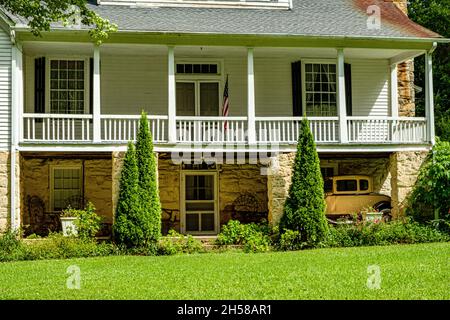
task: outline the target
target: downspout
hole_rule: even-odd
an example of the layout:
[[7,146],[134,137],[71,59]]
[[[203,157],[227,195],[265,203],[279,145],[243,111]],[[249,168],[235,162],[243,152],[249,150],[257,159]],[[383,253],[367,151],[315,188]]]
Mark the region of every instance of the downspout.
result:
[[[434,196],[434,219],[437,220],[439,219],[439,207],[437,204],[436,193]],[[432,150],[432,161],[433,167],[435,164],[435,158],[436,152],[434,143],[433,143]],[[431,49],[428,52],[429,55],[432,55],[436,49],[437,48],[437,44],[438,43],[434,42]],[[434,183],[434,188],[436,192],[436,180]],[[433,93],[434,95],[434,91],[433,89]],[[434,73],[431,74],[434,75]],[[434,138],[433,141],[434,142]]]

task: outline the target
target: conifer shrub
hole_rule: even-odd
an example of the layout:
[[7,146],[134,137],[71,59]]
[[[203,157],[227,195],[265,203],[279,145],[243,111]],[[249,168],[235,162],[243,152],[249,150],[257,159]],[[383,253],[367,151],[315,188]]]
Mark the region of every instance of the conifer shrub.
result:
[[289,194],[284,206],[284,212],[280,222],[280,232],[283,233],[287,230],[299,231],[299,241],[306,247],[315,247],[325,240],[328,233],[328,226],[325,215],[324,184],[320,169],[320,163],[312,133],[311,133],[308,120],[304,118],[301,123],[297,149],[292,171],[292,178],[289,190]]

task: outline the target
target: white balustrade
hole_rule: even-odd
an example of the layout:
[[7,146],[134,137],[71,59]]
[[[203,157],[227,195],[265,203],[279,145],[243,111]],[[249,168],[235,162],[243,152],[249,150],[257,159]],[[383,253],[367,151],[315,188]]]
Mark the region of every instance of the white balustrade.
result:
[[177,141],[181,143],[245,143],[247,139],[247,117],[177,117]]
[[[256,120],[257,141],[264,143],[280,143],[293,144],[297,143],[300,131],[300,127],[302,119],[301,117],[258,117]],[[339,119],[336,117],[308,117],[310,128],[317,143],[335,143],[339,142]]]

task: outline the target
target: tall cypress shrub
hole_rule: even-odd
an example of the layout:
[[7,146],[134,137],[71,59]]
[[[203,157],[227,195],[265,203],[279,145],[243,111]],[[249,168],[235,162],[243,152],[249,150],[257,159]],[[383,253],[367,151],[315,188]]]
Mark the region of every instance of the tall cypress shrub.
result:
[[125,157],[121,174],[119,196],[113,228],[113,236],[116,243],[125,245],[128,247],[140,246],[144,239],[144,234],[139,226],[139,222],[141,218],[141,209],[139,193],[139,176],[134,145],[130,141]]
[[292,179],[288,197],[284,206],[284,213],[280,222],[280,230],[292,230],[300,232],[300,240],[310,246],[314,246],[325,239],[328,231],[328,227],[325,215],[324,185],[323,178],[321,174],[319,157],[316,150],[316,146],[310,129],[308,119],[302,119],[298,142],[297,150],[293,166]]
[[142,112],[141,116],[136,144],[136,152],[137,164],[139,171],[139,192],[142,208],[142,217],[141,226],[147,244],[157,242],[161,235],[161,207],[157,179],[157,164],[155,155],[153,152],[153,139],[149,129],[149,125],[146,112]]

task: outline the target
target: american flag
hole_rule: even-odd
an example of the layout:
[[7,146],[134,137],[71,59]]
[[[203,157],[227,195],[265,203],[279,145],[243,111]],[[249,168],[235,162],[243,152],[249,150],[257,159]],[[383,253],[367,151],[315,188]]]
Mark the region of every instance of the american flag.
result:
[[[226,83],[225,85],[223,98],[222,115],[224,117],[228,117],[229,113],[229,98],[228,79],[228,75],[227,78]],[[224,128],[226,131],[227,127],[227,121],[225,121],[224,124]]]

